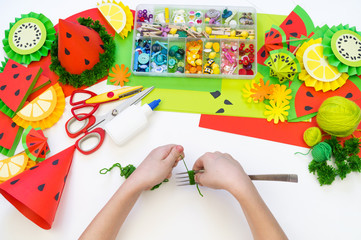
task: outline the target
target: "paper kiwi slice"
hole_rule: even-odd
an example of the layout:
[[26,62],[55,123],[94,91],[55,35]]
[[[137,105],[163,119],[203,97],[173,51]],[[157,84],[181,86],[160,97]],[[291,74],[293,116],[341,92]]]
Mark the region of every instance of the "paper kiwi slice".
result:
[[26,18],[18,20],[10,30],[8,41],[10,46],[12,50],[19,54],[30,54],[35,52],[40,49],[43,45],[46,39],[46,30],[44,24],[36,18]]
[[334,34],[331,40],[331,47],[333,52],[338,59],[343,63],[349,66],[353,66],[356,67],[361,66],[361,36],[358,34],[352,31],[348,30],[340,30]]
[[10,23],[10,28],[5,31],[5,38],[3,41],[4,46],[4,50],[8,57],[19,63],[24,64],[28,64],[33,61],[38,61],[43,56],[48,55],[52,43],[55,39],[55,30],[53,25],[51,21],[46,17],[42,14],[32,13],[21,15],[21,18],[16,18],[14,23]]

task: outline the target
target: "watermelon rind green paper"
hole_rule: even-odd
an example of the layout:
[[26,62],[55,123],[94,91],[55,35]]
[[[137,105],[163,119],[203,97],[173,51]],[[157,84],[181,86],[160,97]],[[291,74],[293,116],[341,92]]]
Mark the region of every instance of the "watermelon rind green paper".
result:
[[0,146],[0,153],[8,157],[10,157],[14,156],[15,151],[17,147],[21,137],[24,129],[21,127],[19,127],[18,131],[15,138],[12,146],[11,149],[3,148],[5,147]]

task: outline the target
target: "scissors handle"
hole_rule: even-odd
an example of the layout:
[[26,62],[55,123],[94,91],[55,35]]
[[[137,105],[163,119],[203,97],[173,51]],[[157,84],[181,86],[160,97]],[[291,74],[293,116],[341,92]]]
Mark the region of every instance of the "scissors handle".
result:
[[[85,104],[85,101],[89,99],[90,98],[97,96],[97,94],[93,92],[87,90],[81,89],[76,89],[78,90],[74,90],[71,95],[70,100],[70,104],[73,106],[81,104]],[[74,102],[74,98],[76,94],[80,94],[82,93],[91,95],[87,98],[76,102]]]
[[[68,136],[72,138],[74,138],[78,136],[83,133],[86,133],[88,128],[94,124],[96,120],[96,119],[93,115],[81,121],[83,125],[75,130],[72,129],[72,125],[79,120],[74,116],[67,121],[65,125],[65,129]],[[81,117],[82,115],[80,114],[79,116]]]
[[[91,116],[96,112],[99,107],[99,103],[86,103],[76,106],[74,106],[71,110],[71,112],[75,119],[79,121],[82,121]],[[84,108],[92,108],[92,110],[88,113],[76,113],[77,109],[78,110]]]
[[[87,155],[92,153],[99,149],[100,147],[103,143],[105,135],[105,133],[104,129],[100,128],[97,128],[90,132],[86,132],[84,136],[77,140],[77,141],[75,144],[76,147],[82,154]],[[87,141],[92,138],[96,138],[97,143],[90,147],[91,148],[86,148],[85,145],[87,145]]]

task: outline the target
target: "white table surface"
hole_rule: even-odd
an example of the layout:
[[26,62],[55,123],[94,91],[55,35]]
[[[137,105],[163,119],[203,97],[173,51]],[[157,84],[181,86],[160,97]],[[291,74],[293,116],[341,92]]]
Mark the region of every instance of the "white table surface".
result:
[[[298,151],[307,152],[304,148],[200,128],[198,126],[200,115],[194,114],[163,112],[155,112],[152,116],[148,128],[123,147],[118,147],[108,136],[99,151],[87,156],[75,152],[67,183],[51,230],[42,230],[20,213],[0,195],[0,239],[77,239],[86,227],[124,180],[120,177],[117,169],[105,175],[100,175],[99,170],[118,162],[125,165],[131,163],[137,166],[152,149],[162,144],[175,143],[184,145],[187,163],[191,167],[196,159],[207,151],[220,151],[229,153],[239,160],[248,174],[275,173],[296,173],[299,177],[299,184],[272,182],[255,182],[258,190],[290,239],[361,239],[361,174],[351,174],[343,181],[337,180],[330,186],[320,187],[315,177],[307,172],[310,157],[293,154]],[[248,225],[241,209],[236,201],[227,192],[213,190],[201,187],[204,198],[199,196],[195,187],[176,187],[175,179],[171,178],[169,182],[161,186],[158,190],[143,193],[118,234],[118,239],[132,240],[149,239],[167,240],[204,239],[210,240],[227,239],[252,239]],[[223,5],[254,6],[258,12],[287,15],[298,3],[308,12],[316,25],[347,23],[361,30],[361,4],[358,0],[336,1],[317,1],[313,0],[301,1],[264,0],[246,1],[226,0]],[[4,39],[4,31],[15,18],[31,11],[44,13],[55,25],[59,18],[65,18],[78,12],[96,7],[96,0],[67,0],[57,1],[35,0],[10,1],[0,0],[0,39]],[[70,117],[70,107],[67,103],[64,114],[56,125],[45,131],[51,150],[50,156],[73,144],[76,140],[68,138],[64,130],[64,124]],[[175,4],[220,5],[219,1],[213,0],[196,2],[189,0],[171,2]],[[123,3],[134,9],[137,4],[143,3],[166,4],[170,1],[156,1],[124,0]],[[113,89],[103,82],[90,88],[98,93]],[[97,114],[103,114],[117,103],[110,103],[101,106]],[[185,170],[183,165],[179,164],[173,172],[180,172]],[[1,47],[0,54],[1,60],[5,54]]]

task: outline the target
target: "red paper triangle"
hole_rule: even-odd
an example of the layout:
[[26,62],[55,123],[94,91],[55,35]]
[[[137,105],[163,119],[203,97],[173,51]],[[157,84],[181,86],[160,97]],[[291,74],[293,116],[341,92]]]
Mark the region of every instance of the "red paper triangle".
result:
[[99,62],[99,54],[104,52],[103,48],[103,43],[99,35],[95,30],[91,29],[79,24],[64,20],[60,19],[59,21],[58,46],[58,57],[61,64],[69,73],[74,74],[81,74],[84,70],[92,69],[95,64]]
[[1,184],[0,185],[0,193],[25,216],[40,227],[46,229],[50,229],[52,225],[58,206],[66,180],[72,162],[75,146],[71,146],[24,172]]

